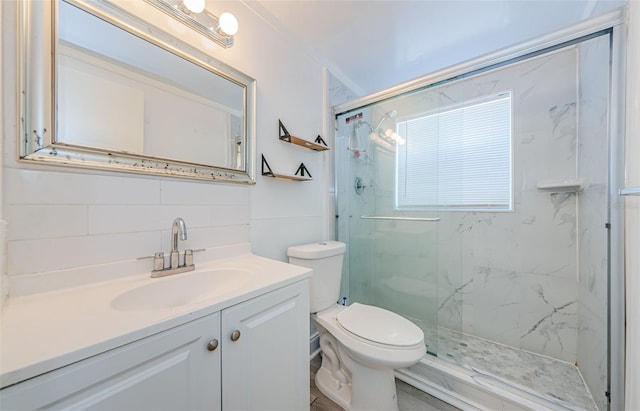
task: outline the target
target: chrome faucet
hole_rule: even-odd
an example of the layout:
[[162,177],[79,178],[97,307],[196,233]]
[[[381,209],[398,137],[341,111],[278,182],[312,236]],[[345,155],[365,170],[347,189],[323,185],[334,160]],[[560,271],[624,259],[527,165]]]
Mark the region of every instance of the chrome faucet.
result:
[[187,228],[185,222],[181,217],[177,217],[173,222],[171,232],[172,237],[171,250],[169,258],[169,266],[165,268],[164,253],[159,252],[154,255],[154,268],[151,274],[151,277],[160,277],[194,270],[195,266],[193,262],[193,250],[185,249],[183,263],[184,264],[180,265],[180,253],[178,249],[178,242],[180,238],[183,241],[187,239]]
[[186,225],[184,221],[181,217],[177,217],[173,222],[172,227],[172,241],[170,257],[170,268],[173,269],[179,267],[178,235],[180,234],[180,239],[183,241],[187,239],[187,230]]

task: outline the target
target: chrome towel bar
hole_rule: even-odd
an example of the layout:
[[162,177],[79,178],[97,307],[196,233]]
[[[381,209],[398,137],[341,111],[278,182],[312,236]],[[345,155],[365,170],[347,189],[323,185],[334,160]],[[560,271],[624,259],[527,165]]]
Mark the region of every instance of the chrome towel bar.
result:
[[619,195],[622,196],[640,196],[640,187],[631,187],[633,188],[620,189],[619,191]]
[[361,216],[360,219],[383,220],[408,221],[417,221],[432,222],[436,222],[440,221],[440,217],[430,218],[407,217],[380,216]]

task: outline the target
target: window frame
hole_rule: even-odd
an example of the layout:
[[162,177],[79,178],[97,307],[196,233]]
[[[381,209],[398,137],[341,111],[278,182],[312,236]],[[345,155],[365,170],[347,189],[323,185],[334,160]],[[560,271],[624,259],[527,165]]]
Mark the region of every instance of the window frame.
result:
[[507,89],[499,92],[477,98],[466,100],[462,102],[441,107],[435,109],[398,118],[396,124],[396,132],[401,135],[400,128],[401,123],[405,123],[409,121],[441,114],[461,109],[507,98],[509,102],[509,138],[508,191],[508,204],[501,206],[486,204],[478,204],[474,205],[462,204],[434,204],[412,205],[401,205],[400,188],[400,182],[399,157],[401,154],[400,150],[396,149],[396,157],[394,197],[394,210],[402,212],[428,210],[501,213],[515,211],[514,189],[514,111],[513,90]]

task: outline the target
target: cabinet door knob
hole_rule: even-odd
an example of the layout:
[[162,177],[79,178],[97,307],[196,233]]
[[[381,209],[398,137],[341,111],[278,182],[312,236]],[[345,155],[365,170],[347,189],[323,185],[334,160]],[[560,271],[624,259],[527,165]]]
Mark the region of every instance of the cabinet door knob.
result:
[[241,334],[239,330],[234,330],[231,335],[231,341],[237,341],[240,337]]
[[219,342],[217,339],[213,339],[209,341],[207,345],[207,349],[208,351],[212,351],[216,350],[219,344]]

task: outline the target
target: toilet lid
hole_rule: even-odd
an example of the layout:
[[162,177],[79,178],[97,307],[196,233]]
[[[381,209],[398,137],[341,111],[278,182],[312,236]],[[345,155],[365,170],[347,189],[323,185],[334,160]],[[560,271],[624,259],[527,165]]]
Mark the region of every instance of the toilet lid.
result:
[[410,321],[397,314],[381,308],[357,303],[354,303],[337,314],[337,320],[342,327],[348,331],[362,338],[375,342],[387,345],[400,346],[413,346],[423,341],[424,337],[422,330]]

